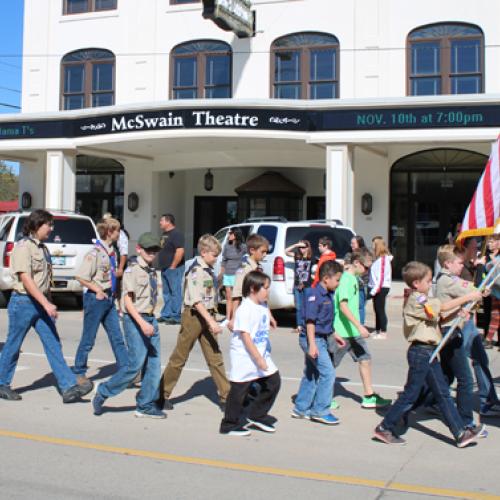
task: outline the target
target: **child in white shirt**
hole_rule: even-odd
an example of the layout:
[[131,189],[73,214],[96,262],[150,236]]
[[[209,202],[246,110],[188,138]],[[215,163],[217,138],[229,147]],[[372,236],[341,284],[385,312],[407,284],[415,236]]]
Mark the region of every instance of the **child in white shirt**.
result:
[[[251,271],[245,277],[242,289],[243,300],[235,315],[233,332],[230,345],[230,361],[231,367],[229,377],[231,387],[226,404],[225,415],[221,422],[220,433],[224,434],[245,436],[251,434],[247,427],[252,427],[267,432],[275,432],[274,421],[268,414],[276,398],[280,387],[281,381],[278,369],[271,359],[271,347],[269,339],[270,317],[270,312],[266,304],[270,282],[270,278],[260,271]],[[253,383],[260,385],[260,391],[249,407],[247,422],[243,427],[240,422],[245,399]]]

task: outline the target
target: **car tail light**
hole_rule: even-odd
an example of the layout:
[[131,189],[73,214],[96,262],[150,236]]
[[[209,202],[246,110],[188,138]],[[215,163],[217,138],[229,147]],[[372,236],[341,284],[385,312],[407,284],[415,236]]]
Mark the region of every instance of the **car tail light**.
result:
[[14,243],[12,242],[7,242],[5,246],[3,258],[3,266],[8,268],[10,265],[10,256],[14,247]]
[[285,263],[283,258],[278,256],[274,259],[273,268],[273,281],[284,281],[285,279]]

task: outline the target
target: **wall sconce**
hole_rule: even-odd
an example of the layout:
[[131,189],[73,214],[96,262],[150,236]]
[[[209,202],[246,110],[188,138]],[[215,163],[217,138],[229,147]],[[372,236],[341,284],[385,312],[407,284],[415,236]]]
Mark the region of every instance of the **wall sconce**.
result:
[[214,177],[210,170],[211,169],[208,169],[204,177],[204,187],[206,191],[212,191],[214,186]]
[[361,210],[364,215],[369,215],[372,213],[373,209],[373,199],[371,194],[367,193],[366,193],[362,195],[361,200]]
[[28,192],[23,192],[21,196],[21,208],[26,210],[27,209],[31,208],[32,204],[32,197],[30,193]]
[[169,178],[173,178],[175,176],[175,172],[173,171],[169,171],[168,174]]
[[139,205],[139,197],[136,192],[131,192],[128,196],[127,204],[128,206],[128,210],[132,212],[134,212],[138,209]]

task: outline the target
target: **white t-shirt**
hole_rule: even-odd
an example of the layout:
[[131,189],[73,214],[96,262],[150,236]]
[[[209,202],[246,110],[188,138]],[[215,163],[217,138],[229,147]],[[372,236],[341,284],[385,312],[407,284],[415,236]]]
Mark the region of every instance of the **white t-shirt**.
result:
[[[269,309],[265,306],[257,304],[248,298],[244,298],[240,306],[236,311],[234,323],[234,328],[230,345],[230,363],[231,367],[229,376],[229,380],[233,382],[245,382],[272,375],[278,370],[271,358],[271,347],[269,338],[270,320]],[[265,360],[268,367],[267,371],[263,371],[259,369],[246,349],[241,337],[242,331],[250,334],[251,339]]]

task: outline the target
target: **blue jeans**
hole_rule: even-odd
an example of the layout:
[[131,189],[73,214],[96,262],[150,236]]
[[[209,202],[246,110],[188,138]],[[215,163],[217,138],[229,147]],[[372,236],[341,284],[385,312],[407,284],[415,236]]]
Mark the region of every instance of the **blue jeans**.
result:
[[181,318],[182,294],[183,279],[185,267],[186,266],[182,265],[174,269],[166,269],[161,272],[162,279],[163,295],[164,304],[160,316],[164,319],[171,319],[180,322]]
[[76,375],[85,375],[88,368],[87,364],[89,352],[93,349],[98,329],[101,323],[102,323],[109,339],[115,358],[117,362],[118,370],[126,369],[127,365],[128,357],[127,349],[120,326],[118,314],[112,297],[108,297],[102,300],[97,300],[95,293],[90,292],[86,292],[83,297],[83,301],[84,315],[82,336],[76,353],[73,371]]
[[8,307],[9,326],[7,339],[0,356],[0,385],[10,385],[14,375],[23,341],[29,329],[33,326],[39,337],[61,393],[66,391],[77,383],[75,376],[64,360],[61,343],[54,322],[37,301],[30,296],[13,292]]
[[465,351],[469,358],[471,358],[479,391],[480,401],[482,405],[487,404],[497,404],[500,402],[496,393],[492,375],[489,368],[489,359],[482,342],[482,339],[473,320],[471,319],[464,324],[462,331]]
[[141,387],[136,396],[137,409],[142,411],[151,409],[159,397],[159,387],[161,376],[160,343],[160,339],[157,322],[154,316],[143,315],[143,319],[154,326],[154,333],[152,337],[145,336],[135,321],[128,314],[124,314],[123,322],[125,335],[128,347],[128,366],[127,370],[117,372],[107,381],[99,385],[99,394],[106,398],[116,396],[128,387],[129,383],[133,381],[139,371],[143,370]]
[[[470,426],[474,424],[473,413],[473,378],[465,348],[463,338],[461,331],[457,328],[455,336],[445,344],[440,354],[442,369],[450,385],[456,376],[457,382],[457,398],[456,396],[457,407],[465,426]],[[444,337],[450,328],[443,328],[442,333]]]
[[294,297],[296,313],[296,326],[301,327],[305,330],[305,326],[303,316],[304,303],[303,305],[304,297],[304,289],[300,290],[294,287]]
[[445,422],[456,440],[464,430],[462,419],[450,395],[448,383],[443,374],[439,363],[436,359],[429,365],[429,360],[434,350],[434,346],[411,345],[407,353],[409,368],[406,384],[403,391],[385,416],[381,424],[383,428],[392,431],[396,428],[400,419],[405,417],[419,397],[422,388],[426,384],[434,396],[444,418]]
[[364,286],[359,285],[359,314],[360,322],[363,326],[365,324],[365,320],[366,314],[365,309],[366,299],[365,294],[365,290]]
[[306,335],[299,335],[299,344],[305,354],[305,365],[304,372],[295,401],[295,411],[300,414],[304,415],[319,416],[324,416],[330,413],[330,407],[333,395],[333,388],[335,380],[335,370],[328,349],[328,339],[322,336],[316,336],[316,343],[318,350],[318,357],[314,359],[308,355],[308,344]]

